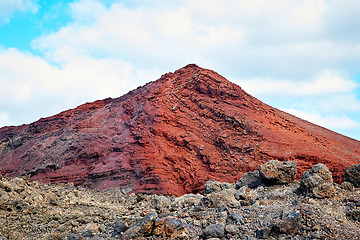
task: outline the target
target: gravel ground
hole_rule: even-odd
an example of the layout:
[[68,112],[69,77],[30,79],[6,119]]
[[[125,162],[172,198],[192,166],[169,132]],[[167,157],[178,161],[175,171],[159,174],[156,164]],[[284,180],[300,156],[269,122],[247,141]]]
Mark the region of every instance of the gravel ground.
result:
[[135,194],[126,195],[116,191],[106,192],[101,192],[65,184],[59,184],[49,185],[36,182],[29,183],[26,179],[20,178],[0,178],[0,239],[360,239],[360,188],[355,188],[350,184],[334,185],[336,192],[332,197],[320,199],[303,195],[299,190],[299,182],[282,185],[267,186],[261,185],[253,189],[246,187],[236,189],[235,184],[225,184],[212,181],[216,186],[223,184],[225,188],[208,190],[206,195],[196,194],[187,194],[180,197],[155,195]]

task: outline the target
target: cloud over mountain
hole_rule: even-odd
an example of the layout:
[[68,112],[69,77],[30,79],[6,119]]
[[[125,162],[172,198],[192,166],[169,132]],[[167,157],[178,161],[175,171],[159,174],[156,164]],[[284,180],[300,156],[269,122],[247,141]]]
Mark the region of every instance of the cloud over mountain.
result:
[[[246,0],[172,1],[120,1],[81,0],[68,3],[65,13],[69,15],[71,20],[62,27],[54,31],[47,31],[31,41],[33,48],[26,51],[7,49],[1,50],[0,55],[13,58],[12,65],[6,64],[0,65],[0,83],[6,83],[15,78],[18,84],[15,92],[20,90],[22,97],[37,96],[27,100],[38,106],[31,119],[9,111],[15,106],[9,104],[4,107],[12,124],[18,124],[35,120],[41,116],[53,114],[62,109],[108,96],[114,97],[155,78],[158,73],[167,72],[192,62],[227,74],[231,81],[239,83],[248,91],[258,97],[282,109],[293,109],[299,112],[316,112],[321,117],[336,117],[339,111],[343,111],[344,117],[354,122],[353,127],[347,134],[359,138],[360,134],[358,110],[360,90],[359,89],[360,35],[356,28],[360,23],[355,10],[360,6],[358,1],[323,0],[255,1]],[[23,69],[22,74],[16,71],[18,63],[32,67]],[[52,92],[55,86],[59,86],[55,94],[43,98],[43,92]],[[26,65],[26,59],[33,62]],[[337,131],[343,131],[339,128],[333,129]],[[68,105],[57,104],[63,102]]]

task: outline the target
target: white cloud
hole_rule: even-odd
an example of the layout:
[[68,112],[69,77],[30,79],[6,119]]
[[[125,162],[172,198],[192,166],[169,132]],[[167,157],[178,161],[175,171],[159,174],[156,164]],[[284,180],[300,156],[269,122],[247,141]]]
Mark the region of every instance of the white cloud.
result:
[[184,7],[174,7],[155,9],[142,7],[138,8],[128,8],[119,3],[115,3],[105,11],[98,11],[94,12],[95,17],[85,23],[81,19],[87,19],[88,10],[83,7],[83,2],[72,3],[72,9],[76,9],[75,22],[53,34],[43,36],[33,41],[33,46],[45,52],[49,60],[63,63],[71,60],[76,55],[88,55],[106,57],[113,57],[128,61],[135,59],[143,59],[144,65],[167,64],[169,58],[181,64],[185,64],[203,53],[212,49],[219,50],[234,43],[241,43],[243,36],[243,31],[241,27],[225,23],[213,24],[209,25],[193,18],[189,9]]
[[165,12],[158,17],[159,18],[154,18],[154,20],[160,31],[164,33],[164,35],[171,38],[178,37],[192,33],[192,20],[186,10],[182,8],[180,8],[170,12]]
[[230,22],[237,25],[240,24],[248,27],[248,33],[251,37],[258,36],[268,36],[267,41],[284,37],[284,33],[292,38],[311,33],[315,33],[322,25],[322,19],[328,8],[328,3],[324,0],[277,0],[273,1],[261,0],[205,0],[195,1],[187,0],[185,6],[190,9],[193,13],[194,18],[198,18],[203,19],[209,22],[223,21]]
[[354,30],[358,25],[359,27],[360,21],[358,11],[360,7],[360,2],[356,0],[345,0],[347,1],[339,0],[330,0],[329,3],[330,7],[325,16],[325,18],[327,25],[326,30],[326,36],[329,38],[336,39],[337,41],[348,42],[358,42],[360,38],[360,33]]
[[38,2],[35,0],[5,0],[0,2],[0,23],[4,23],[8,22],[10,17],[11,17],[14,12],[22,12],[29,11],[34,13],[38,10],[38,6],[36,2]]
[[360,85],[355,82],[348,79],[340,73],[336,71],[327,70],[323,70],[318,74],[311,79],[307,81],[296,81],[266,78],[242,79],[234,79],[233,81],[237,83],[241,86],[247,91],[253,94],[259,95],[274,96],[315,96],[327,94],[338,93],[349,93],[351,92]]
[[305,83],[302,91],[305,93],[316,94],[323,94],[341,92],[350,92],[356,88],[357,84],[354,82],[350,80],[346,79],[340,74],[336,72],[330,71],[324,71],[323,73],[316,78],[314,82],[310,83]]
[[[26,53],[21,52],[15,49],[7,49],[0,52],[0,84],[2,87],[2,93],[0,96],[0,101],[7,104],[8,112],[13,108],[17,108],[21,113],[18,115],[26,115],[30,110],[38,112],[32,116],[31,121],[37,120],[38,118],[55,114],[62,110],[79,105],[87,101],[92,101],[109,97],[118,97],[135,88],[145,81],[153,80],[161,75],[157,72],[153,71],[139,70],[127,63],[119,61],[115,59],[95,59],[91,57],[78,57],[76,62],[72,62],[64,65],[61,68],[51,65],[42,58]],[[15,124],[22,124],[16,119],[12,119]],[[19,116],[22,120],[24,116]]]
[[349,94],[334,94],[327,97],[321,98],[318,101],[318,105],[322,112],[345,113],[350,112],[356,113],[360,112],[360,100],[356,98],[356,95],[352,93],[347,93]]
[[130,62],[135,62],[139,67],[146,68],[165,66],[165,68],[184,65],[190,62],[195,62],[205,67],[214,68],[240,76],[270,77],[278,79],[286,77],[292,80],[299,77],[305,79],[312,77],[321,69],[333,69],[349,71],[357,71],[358,67],[356,63],[360,61],[360,46],[357,41],[346,41],[339,42],[327,37],[336,16],[331,14],[333,2],[322,0],[279,0],[275,1],[255,0],[243,0],[179,1],[177,5],[172,1],[162,1],[161,7],[147,2],[136,7],[129,7],[118,1],[106,8],[97,0],[83,0],[70,4],[74,22],[54,33],[45,35],[33,41],[33,46],[46,54],[48,60],[64,64],[79,55],[83,55],[104,58],[115,58]]
[[313,123],[324,127],[329,129],[333,129],[339,131],[349,129],[356,129],[360,128],[360,122],[354,121],[356,120],[351,119],[345,115],[339,116],[323,116],[320,114],[316,112],[303,112],[293,109],[281,109],[284,111],[294,115],[298,117]]
[[0,112],[0,126],[7,126],[11,125],[10,120],[10,119],[7,113],[3,112]]
[[96,21],[97,18],[106,11],[106,9],[102,3],[101,5],[101,2],[94,0],[81,0],[83,1],[78,1],[70,4],[71,13],[74,19],[79,22],[86,24],[87,22],[91,22]]

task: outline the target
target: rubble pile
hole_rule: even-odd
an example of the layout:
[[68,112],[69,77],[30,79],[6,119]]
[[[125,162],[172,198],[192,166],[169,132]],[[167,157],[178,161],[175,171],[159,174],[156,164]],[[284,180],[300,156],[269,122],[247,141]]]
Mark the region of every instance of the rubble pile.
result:
[[[260,166],[258,170],[246,174],[236,183],[226,183],[212,180],[205,183],[203,194],[186,194],[180,197],[137,193],[125,194],[118,191],[102,192],[66,184],[42,184],[38,182],[30,182],[24,178],[0,178],[0,239],[66,239],[70,240],[91,239],[259,239],[357,239],[360,235],[360,190],[356,185],[360,176],[353,175],[340,185],[332,181],[332,174],[324,164],[316,164],[302,175],[300,181],[295,180],[296,166],[293,162],[283,162],[272,160]],[[351,166],[351,169],[358,169],[358,165]]]

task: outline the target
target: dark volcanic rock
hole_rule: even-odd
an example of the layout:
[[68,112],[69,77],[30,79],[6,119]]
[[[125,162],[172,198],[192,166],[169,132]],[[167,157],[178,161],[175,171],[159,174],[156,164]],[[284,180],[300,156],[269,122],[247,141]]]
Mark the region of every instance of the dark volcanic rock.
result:
[[115,225],[112,236],[115,237],[118,235],[122,235],[125,231],[129,229],[128,225],[127,227],[124,221],[122,220],[118,220],[115,224]]
[[246,186],[244,186],[237,190],[235,194],[235,198],[238,200],[249,200],[256,199],[257,197],[257,195],[255,191],[251,189]]
[[0,159],[1,173],[6,177],[28,175],[31,181],[38,180],[48,183],[72,182],[76,186],[80,185],[104,190],[115,189],[125,193],[130,192],[160,193],[180,196],[186,193],[195,193],[202,192],[205,181],[212,180],[234,183],[246,172],[256,170],[262,164],[272,159],[295,161],[300,175],[316,163],[326,163],[333,174],[335,182],[341,183],[345,168],[356,163],[360,152],[360,142],[356,141],[320,127],[269,106],[249,95],[238,86],[230,82],[215,72],[191,64],[172,73],[167,73],[157,80],[138,88],[119,98],[95,101],[38,121],[31,124],[14,127],[5,127],[0,129]]
[[306,171],[301,177],[300,186],[300,190],[304,193],[317,198],[324,198],[333,196],[335,192],[335,188],[334,188],[332,175],[326,165],[322,164],[317,164],[312,167],[310,171]]
[[248,193],[255,193],[259,196],[250,204],[233,204],[235,188],[225,189],[219,192],[212,192],[206,195],[196,194],[187,194],[181,197],[157,195],[151,195],[140,193],[123,194],[119,191],[98,191],[68,184],[42,184],[36,181],[30,182],[25,178],[0,179],[0,239],[16,240],[21,239],[66,239],[70,240],[93,239],[135,239],[139,240],[182,239],[283,239],[357,239],[360,235],[359,221],[360,217],[360,187],[350,191],[337,186],[333,197],[320,199],[316,198],[311,198],[296,191],[299,187],[298,180],[290,184],[267,186],[263,186],[253,189],[243,186],[245,199]]
[[234,187],[230,184],[225,182],[225,183],[218,182],[214,180],[209,180],[211,181],[207,181],[204,186],[204,193],[207,194],[214,192],[219,192],[223,190],[232,188]]
[[206,239],[211,238],[222,238],[224,235],[224,225],[220,223],[218,224],[212,224],[206,227],[203,231],[203,235],[204,235]]
[[349,191],[353,191],[354,189],[354,188],[353,184],[349,183],[351,182],[343,181],[341,185],[342,188],[348,190]]
[[156,239],[181,239],[186,240],[199,239],[199,234],[197,230],[191,225],[188,224],[181,220],[171,217],[163,217],[165,218],[158,219],[155,224],[154,231],[154,236],[156,236]]
[[352,220],[360,222],[360,208],[354,208],[356,209],[349,210],[346,215],[347,215],[348,218]]
[[295,162],[289,161],[281,162],[276,160],[272,160],[263,164],[259,167],[259,174],[263,182],[268,185],[285,184],[292,183],[295,179],[296,173],[297,171]]
[[360,164],[356,164],[358,165],[352,165],[347,169],[346,170],[344,176],[344,181],[346,181],[352,183],[354,187],[360,188]]
[[287,214],[283,220],[278,224],[280,234],[281,233],[283,233],[292,235],[296,233],[301,227],[301,218],[300,213],[295,211],[292,211],[288,213]]
[[243,224],[243,218],[241,214],[236,213],[232,212],[234,213],[229,214],[226,221],[227,223],[232,224],[239,225]]
[[256,170],[254,171],[245,173],[237,182],[236,184],[236,188],[238,189],[244,186],[246,186],[250,188],[255,188],[262,184],[262,180],[260,176],[260,174],[258,170]]
[[123,233],[122,238],[125,239],[136,239],[152,235],[155,224],[155,222],[157,215],[156,213],[151,212],[144,217],[137,221],[136,223]]

